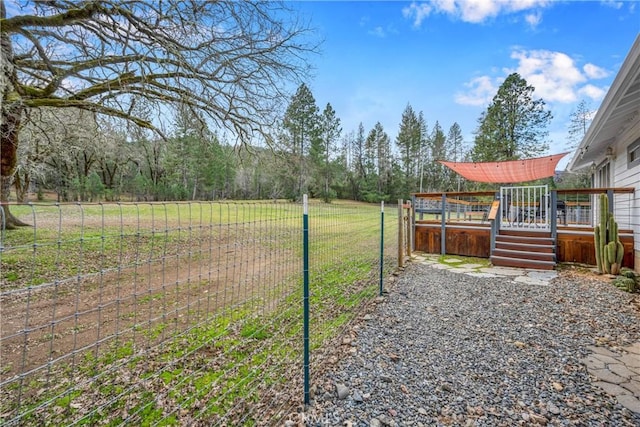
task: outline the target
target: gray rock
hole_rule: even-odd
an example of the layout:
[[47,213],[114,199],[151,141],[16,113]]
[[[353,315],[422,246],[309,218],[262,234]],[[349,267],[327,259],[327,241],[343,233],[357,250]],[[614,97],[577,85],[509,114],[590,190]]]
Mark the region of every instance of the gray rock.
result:
[[592,384],[601,388],[607,393],[611,395],[615,396],[623,394],[629,394],[629,391],[622,387],[618,385],[602,381],[596,381]]
[[601,346],[588,346],[587,348],[590,352],[599,354],[611,357],[620,357],[621,355]]
[[548,419],[545,417],[541,415],[535,414],[531,414],[531,420],[534,424],[543,425],[543,426],[547,424],[548,423]]
[[554,415],[558,415],[562,412],[560,410],[554,403],[550,402],[547,405],[547,411],[552,414]]
[[589,371],[590,373],[598,378],[599,380],[613,384],[619,384],[627,381],[627,379],[615,374],[608,369],[594,369]]
[[621,385],[619,386],[627,390],[632,394],[639,398],[640,398],[640,381],[631,380],[631,381],[619,384]]
[[610,364],[608,365],[608,369],[612,372],[622,377],[630,379],[631,378],[636,375],[636,373],[627,368],[624,364],[618,363],[613,363],[615,364]]
[[640,400],[634,396],[628,395],[618,395],[616,398],[620,404],[624,406],[631,411],[637,414],[640,414]]
[[342,400],[347,398],[349,394],[349,388],[342,384],[338,383],[336,383],[336,391],[338,399]]
[[381,424],[385,426],[393,426],[396,424],[395,421],[391,418],[383,414],[377,417]]
[[[627,350],[631,342],[640,341],[640,323],[626,293],[613,292],[610,284],[582,275],[574,278],[561,272],[544,287],[512,282],[523,273],[486,278],[453,273],[450,266],[443,270],[411,262],[386,294],[384,304],[375,305],[374,321],[359,324],[351,336],[356,355],[337,360],[326,373],[314,372],[314,381],[334,387],[337,382],[349,387],[351,397],[339,401],[331,389],[331,399],[318,401],[314,409],[318,420],[329,420],[331,425],[340,425],[348,419],[357,427],[364,425],[387,426],[472,425],[497,427],[547,425],[640,425],[640,414],[630,410],[636,398],[632,381],[640,381],[640,375],[633,364],[640,364],[637,354]],[[600,376],[620,382],[615,383],[598,380]],[[392,354],[402,356],[395,362],[390,361]]]
[[387,383],[391,383],[393,381],[391,376],[384,374],[383,374],[379,376],[379,379],[383,382]]

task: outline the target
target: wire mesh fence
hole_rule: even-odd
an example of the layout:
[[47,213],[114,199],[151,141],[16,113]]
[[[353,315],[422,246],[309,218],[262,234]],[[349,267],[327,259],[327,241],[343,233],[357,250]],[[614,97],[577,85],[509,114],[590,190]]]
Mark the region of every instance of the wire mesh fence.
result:
[[[11,213],[32,226],[2,231],[0,257],[0,424],[11,425],[135,424],[142,425],[274,425],[287,417],[303,401],[302,334],[302,205],[288,202],[194,203],[48,204],[11,205]],[[384,250],[381,254],[381,218],[379,205],[311,202],[309,208],[310,347],[312,372],[321,368],[318,356],[377,293],[379,271],[389,274],[397,265],[398,243],[398,215],[388,215],[385,220]]]

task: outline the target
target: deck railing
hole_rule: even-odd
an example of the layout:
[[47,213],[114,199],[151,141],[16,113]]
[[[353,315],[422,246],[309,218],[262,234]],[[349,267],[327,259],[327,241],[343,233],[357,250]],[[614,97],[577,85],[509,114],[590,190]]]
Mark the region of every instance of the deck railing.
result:
[[[502,228],[549,228],[553,222],[559,227],[594,227],[600,216],[598,198],[600,194],[607,194],[609,201],[609,208],[613,212],[620,229],[630,229],[632,225],[634,192],[634,188],[600,188],[547,190],[546,186],[524,186],[520,187],[503,187],[499,191],[469,192],[419,193],[413,195],[413,203],[415,220],[424,223],[434,222],[441,223],[443,219],[445,224],[489,225],[488,213],[493,200],[500,200],[500,222]],[[553,196],[555,200],[555,210],[552,206]]]
[[551,198],[547,185],[538,185],[536,186],[521,186],[501,187],[499,199],[500,200],[501,228],[550,228],[551,222],[550,216],[551,212]]
[[625,246],[625,265],[634,266],[634,246],[633,225],[640,223],[640,218],[633,188],[601,188],[550,190],[547,194],[543,188],[518,189],[512,187],[502,191],[435,193],[419,193],[413,195],[414,249],[430,253],[453,254],[488,258],[491,254],[496,237],[502,230],[522,228],[528,231],[548,231],[556,241],[556,255],[559,262],[576,262],[595,265],[593,242],[593,228],[600,218],[599,195],[606,194],[609,200],[609,209],[613,212],[619,227],[621,240]]

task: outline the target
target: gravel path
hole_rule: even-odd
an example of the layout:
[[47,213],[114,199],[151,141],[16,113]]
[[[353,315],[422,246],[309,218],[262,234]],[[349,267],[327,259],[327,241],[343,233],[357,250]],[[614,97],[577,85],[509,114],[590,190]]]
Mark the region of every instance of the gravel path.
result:
[[564,271],[546,287],[516,283],[509,277],[487,278],[470,276],[419,264],[410,264],[384,299],[353,327],[353,340],[346,338],[338,350],[342,357],[330,370],[313,378],[311,406],[300,416],[308,425],[355,426],[420,426],[425,425],[498,426],[531,425],[640,426],[640,415],[621,406],[615,398],[593,384],[581,359],[590,353],[589,346],[600,346],[615,350],[640,340],[639,298],[622,292],[596,278]]

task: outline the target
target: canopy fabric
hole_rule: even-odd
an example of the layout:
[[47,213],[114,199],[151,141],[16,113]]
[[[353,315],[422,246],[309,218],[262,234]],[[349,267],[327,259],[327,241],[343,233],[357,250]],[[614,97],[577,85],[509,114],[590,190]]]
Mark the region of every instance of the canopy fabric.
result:
[[548,177],[554,176],[556,167],[561,158],[570,153],[567,152],[538,158],[509,161],[489,162],[460,162],[438,161],[442,164],[446,166],[470,181],[488,183],[504,183],[502,184],[527,182]]

